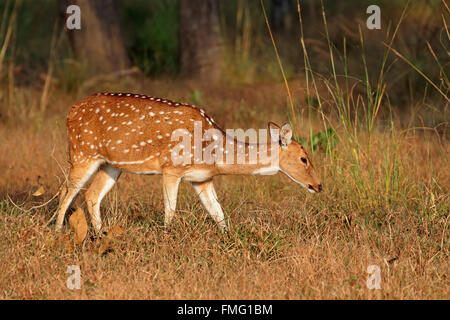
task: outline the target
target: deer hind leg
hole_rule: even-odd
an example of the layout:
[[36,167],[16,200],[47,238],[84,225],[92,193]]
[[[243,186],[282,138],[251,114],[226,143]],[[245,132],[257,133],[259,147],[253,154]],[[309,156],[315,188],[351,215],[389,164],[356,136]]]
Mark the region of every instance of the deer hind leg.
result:
[[121,174],[121,170],[114,167],[108,164],[104,164],[106,165],[101,166],[99,172],[95,176],[93,181],[90,186],[86,192],[85,196],[88,210],[90,214],[92,223],[94,227],[96,232],[99,233],[102,226],[100,210],[100,205],[103,198],[111,189],[115,184]]
[[222,231],[226,231],[227,227],[222,209],[219,202],[218,203],[217,195],[214,188],[212,180],[207,181],[198,183],[199,182],[193,182],[192,184],[196,192],[199,196],[202,202],[206,209]]
[[180,177],[167,172],[163,172],[163,191],[165,211],[165,225],[168,226],[171,222],[175,214],[177,199],[178,190],[180,182]]
[[63,223],[65,214],[72,201],[81,189],[98,168],[102,162],[97,160],[86,163],[74,165],[70,170],[68,180],[68,185],[64,189],[61,194],[56,225],[56,231],[60,231]]

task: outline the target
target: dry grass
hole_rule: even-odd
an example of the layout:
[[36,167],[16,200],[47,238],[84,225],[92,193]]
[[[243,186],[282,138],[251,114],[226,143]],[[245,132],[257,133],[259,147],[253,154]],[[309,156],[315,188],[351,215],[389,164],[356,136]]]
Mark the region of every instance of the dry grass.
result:
[[[357,153],[358,167],[355,166],[353,146],[338,123],[335,128],[342,138],[332,153],[314,153],[314,162],[323,180],[325,192],[313,196],[283,176],[265,177],[220,177],[216,179],[216,188],[230,226],[229,234],[221,234],[193,194],[191,185],[183,184],[180,192],[177,217],[169,229],[163,228],[163,205],[160,178],[123,175],[101,206],[106,231],[114,225],[121,226],[125,234],[113,241],[112,250],[103,254],[97,254],[98,241],[88,238],[82,246],[67,245],[67,241],[55,235],[52,226],[44,226],[56,208],[57,200],[44,207],[25,213],[14,206],[7,197],[27,208],[46,201],[55,193],[64,177],[55,159],[67,170],[64,118],[73,99],[50,91],[48,109],[45,115],[33,112],[0,125],[0,256],[0,299],[320,299],[450,299],[448,222],[450,180],[447,135],[429,130],[404,130],[397,126],[384,126],[382,121],[376,124],[371,137],[370,156],[363,147],[367,138],[363,130],[356,134],[360,148]],[[225,127],[263,128],[268,120],[287,121],[283,84],[268,86],[237,88],[200,87],[206,110]],[[142,83],[141,92],[185,100],[194,84],[158,82]],[[69,290],[66,286],[68,265],[80,265],[82,274],[82,290]],[[366,286],[368,265],[378,265],[381,269],[381,290],[369,290]],[[37,199],[31,195],[38,183],[44,186],[46,193]],[[301,83],[290,83],[295,96],[302,87]],[[311,122],[315,132],[321,129],[321,120]],[[73,242],[73,235],[66,226],[65,232]],[[82,197],[76,204],[83,206]],[[137,91],[126,87],[122,91]],[[305,124],[305,134],[310,128]]]

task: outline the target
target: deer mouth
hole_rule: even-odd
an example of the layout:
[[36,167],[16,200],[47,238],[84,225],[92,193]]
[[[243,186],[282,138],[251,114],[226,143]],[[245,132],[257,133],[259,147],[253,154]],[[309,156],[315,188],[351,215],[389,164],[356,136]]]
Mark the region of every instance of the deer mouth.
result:
[[320,184],[318,184],[316,188],[314,187],[310,184],[309,184],[307,189],[309,189],[307,190],[311,193],[317,193],[322,191],[322,185]]
[[317,190],[312,187],[313,186],[309,184],[307,185],[294,178],[286,172],[285,171],[280,169],[281,173],[282,172],[292,180],[297,183],[299,184],[306,189],[311,193],[313,194],[319,192],[321,192],[322,188],[322,186],[320,185],[318,185]]

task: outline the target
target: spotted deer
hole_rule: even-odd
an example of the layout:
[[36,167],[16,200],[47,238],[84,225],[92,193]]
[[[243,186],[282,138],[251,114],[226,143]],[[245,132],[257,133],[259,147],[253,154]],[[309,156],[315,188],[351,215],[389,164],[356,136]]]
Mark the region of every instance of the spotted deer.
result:
[[[55,230],[61,230],[66,211],[73,199],[90,178],[95,176],[85,195],[87,205],[93,226],[98,233],[101,229],[100,203],[118,180],[122,172],[149,175],[162,175],[165,216],[165,226],[170,223],[175,214],[178,188],[181,180],[191,182],[206,209],[222,230],[227,228],[222,209],[217,199],[213,184],[213,177],[217,175],[246,175],[259,174],[270,175],[281,172],[313,193],[322,191],[322,187],[304,147],[292,139],[292,131],[289,123],[280,127],[270,121],[268,126],[270,139],[265,146],[270,154],[278,154],[277,163],[257,161],[248,161],[244,164],[215,161],[197,161],[175,165],[173,159],[175,143],[171,137],[174,131],[182,130],[192,137],[196,124],[201,124],[203,132],[214,128],[218,134],[212,136],[215,141],[219,134],[224,141],[227,135],[205,111],[195,106],[150,96],[127,93],[98,93],[82,100],[71,107],[67,120],[70,166],[67,185],[61,194]],[[245,160],[249,160],[249,153],[258,147],[251,143],[233,138],[230,143],[234,152],[242,151]],[[188,159],[196,158],[200,148],[204,151],[206,146],[204,141],[198,145],[189,146],[184,151]],[[224,155],[230,150],[221,146],[215,149],[215,156]]]

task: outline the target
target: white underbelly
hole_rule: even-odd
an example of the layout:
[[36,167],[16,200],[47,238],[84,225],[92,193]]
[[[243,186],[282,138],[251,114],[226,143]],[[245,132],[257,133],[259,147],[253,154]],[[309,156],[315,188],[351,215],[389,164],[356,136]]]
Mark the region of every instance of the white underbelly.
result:
[[195,170],[187,172],[182,176],[183,180],[193,182],[201,182],[209,180],[212,177],[210,171],[208,170]]

